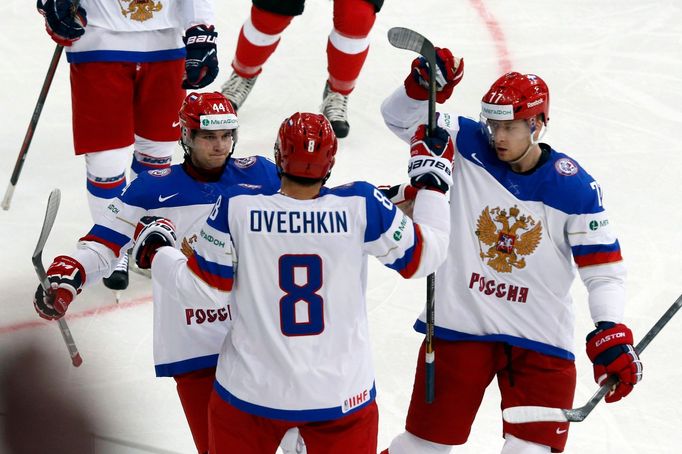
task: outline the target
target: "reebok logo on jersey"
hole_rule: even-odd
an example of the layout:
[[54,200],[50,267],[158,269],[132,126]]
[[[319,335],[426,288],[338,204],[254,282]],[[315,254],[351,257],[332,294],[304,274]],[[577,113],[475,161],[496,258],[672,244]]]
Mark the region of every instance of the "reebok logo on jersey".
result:
[[158,200],[161,204],[162,203],[174,197],[180,193],[177,193],[167,196],[164,197],[164,196],[159,195]]

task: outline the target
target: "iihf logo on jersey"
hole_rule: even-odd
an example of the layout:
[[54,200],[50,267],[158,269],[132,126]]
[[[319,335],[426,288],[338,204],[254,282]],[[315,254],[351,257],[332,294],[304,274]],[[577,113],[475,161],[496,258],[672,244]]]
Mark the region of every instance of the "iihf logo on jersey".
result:
[[365,389],[356,395],[354,395],[344,400],[341,411],[345,413],[365,403],[369,400],[370,394],[369,390]]
[[[516,205],[509,209],[509,215],[506,210],[497,207],[492,209],[486,207],[478,219],[476,232],[479,242],[480,258],[489,266],[498,272],[509,273],[515,268],[525,268],[525,258],[519,257],[533,253],[542,239],[542,226],[540,221],[536,222],[531,216],[520,215],[520,211]],[[481,242],[489,246],[486,251],[483,250]]]
[[[118,0],[121,9],[121,13],[126,17],[130,14],[129,19],[142,22],[153,18],[153,13],[160,11],[163,7],[161,1],[147,0]],[[126,8],[122,2],[130,3]]]

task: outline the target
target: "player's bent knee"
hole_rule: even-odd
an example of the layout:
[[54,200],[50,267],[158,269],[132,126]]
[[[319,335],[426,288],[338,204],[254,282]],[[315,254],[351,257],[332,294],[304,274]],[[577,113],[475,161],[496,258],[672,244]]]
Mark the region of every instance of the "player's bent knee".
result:
[[334,14],[333,21],[335,29],[347,36],[354,37],[364,37],[368,35],[374,24],[376,17],[374,6],[366,0],[336,0],[334,6]]
[[286,16],[297,16],[303,13],[305,0],[253,0],[252,2],[254,6],[269,12]]
[[505,434],[505,442],[502,449],[501,454],[545,454],[551,452],[551,448],[548,446],[521,439],[509,434]]
[[435,443],[418,437],[408,432],[403,432],[403,433],[394,438],[389,447],[388,454],[412,454],[416,453],[425,454],[449,454],[453,446],[443,444]]

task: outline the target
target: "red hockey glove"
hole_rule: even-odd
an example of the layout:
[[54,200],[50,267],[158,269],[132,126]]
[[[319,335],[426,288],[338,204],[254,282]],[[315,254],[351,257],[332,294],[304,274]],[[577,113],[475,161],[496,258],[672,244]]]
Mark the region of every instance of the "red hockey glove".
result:
[[378,188],[385,197],[391,201],[394,205],[398,205],[415,200],[418,189],[406,183],[402,184],[393,186],[379,186]]
[[165,218],[154,216],[144,216],[139,221],[134,234],[134,245],[132,254],[138,267],[142,269],[147,269],[151,268],[151,264],[154,256],[159,248],[165,246],[175,247],[177,240],[174,226],[170,220]]
[[68,256],[57,256],[47,271],[47,277],[50,284],[49,290],[46,293],[41,285],[39,285],[34,296],[34,306],[37,313],[43,318],[49,320],[59,319],[64,315],[69,305],[80,292],[85,281],[85,272],[83,266],[76,260]]
[[189,89],[203,88],[215,80],[219,70],[218,65],[216,42],[218,34],[214,29],[214,26],[202,25],[191,26],[185,33],[183,38],[186,48],[185,73],[182,88]]
[[74,8],[71,0],[37,0],[37,10],[44,16],[46,29],[48,33],[55,42],[63,46],[70,46],[84,34],[87,23],[86,11],[82,7]]
[[379,186],[378,188],[382,194],[401,210],[405,214],[412,218],[413,214],[414,203],[418,189],[407,183],[393,186]]
[[[460,82],[463,75],[464,65],[463,59],[453,56],[449,49],[436,47],[436,61],[437,65],[436,72],[436,101],[443,104],[451,95],[455,86]],[[428,87],[429,79],[429,75],[428,64],[423,57],[418,57],[412,63],[412,69],[405,81],[406,92],[410,98],[418,100],[428,100],[429,96],[429,91]]]
[[587,335],[587,353],[594,366],[594,373],[595,381],[601,386],[609,376],[616,375],[620,382],[605,396],[606,402],[615,402],[629,394],[632,390],[634,385],[642,380],[643,367],[638,355],[633,346],[633,338],[631,330],[623,324],[616,324],[612,322],[599,322],[596,329]]
[[454,147],[451,136],[445,129],[437,127],[431,137],[426,137],[426,125],[420,125],[411,141],[411,156],[408,167],[408,175],[411,179],[411,185],[419,189],[424,188],[436,190],[445,193],[453,183],[452,174],[452,169],[454,153]]

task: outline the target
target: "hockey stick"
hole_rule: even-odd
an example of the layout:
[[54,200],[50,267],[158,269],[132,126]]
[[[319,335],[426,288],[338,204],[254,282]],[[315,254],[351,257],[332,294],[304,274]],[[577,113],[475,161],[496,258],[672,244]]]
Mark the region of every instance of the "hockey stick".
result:
[[[59,189],[54,189],[49,196],[44,220],[40,235],[35,249],[32,256],[32,262],[43,289],[47,292],[50,286],[42,261],[42,252],[55,220],[60,202],[60,193]],[[83,362],[72,336],[69,328],[64,318],[58,319],[58,325],[65,343],[68,349],[72,362],[75,367],[79,367]]]
[[49,90],[57,68],[63,50],[63,46],[57,45],[54,51],[38,100],[36,104],[18,156],[17,160],[1,205],[4,210],[9,210],[14,191],[20,175],[39,119]]
[[[57,43],[36,104],[20,150],[11,176],[10,181],[0,206],[5,210],[9,210],[15,187],[17,184],[39,119],[59,62],[63,51],[63,46]],[[75,15],[79,6],[80,0],[73,0],[71,8],[71,13]]]
[[[401,27],[393,27],[388,32],[388,39],[391,45],[397,48],[409,50],[417,53],[424,57],[428,63],[429,79],[429,91],[427,132],[428,136],[432,136],[436,127],[436,84],[435,80],[436,62],[436,53],[433,44],[423,36],[413,30]],[[426,403],[432,403],[435,397],[435,353],[433,345],[433,337],[435,322],[435,306],[434,302],[435,286],[435,273],[430,273],[427,278],[425,356],[426,388]]]
[[[611,376],[588,401],[584,406],[573,409],[565,409],[537,406],[520,406],[507,408],[503,412],[503,419],[510,423],[547,422],[545,421],[560,422],[580,422],[584,420],[607,393],[617,382],[616,376]],[[641,354],[648,345],[682,306],[682,294],[677,299],[653,326],[642,339],[635,348],[638,354]]]

